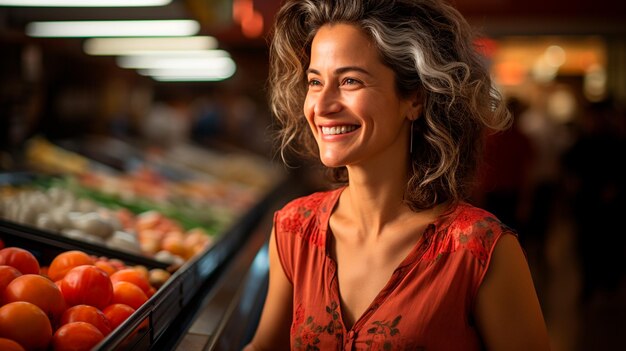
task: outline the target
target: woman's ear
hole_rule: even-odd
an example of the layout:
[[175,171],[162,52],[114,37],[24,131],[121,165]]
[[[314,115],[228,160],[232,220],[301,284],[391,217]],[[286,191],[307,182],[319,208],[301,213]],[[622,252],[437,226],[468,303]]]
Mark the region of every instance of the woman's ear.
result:
[[410,100],[411,106],[410,104],[409,110],[407,114],[408,119],[412,121],[414,121],[418,119],[421,115],[423,110],[423,100],[421,92],[416,92],[411,95]]

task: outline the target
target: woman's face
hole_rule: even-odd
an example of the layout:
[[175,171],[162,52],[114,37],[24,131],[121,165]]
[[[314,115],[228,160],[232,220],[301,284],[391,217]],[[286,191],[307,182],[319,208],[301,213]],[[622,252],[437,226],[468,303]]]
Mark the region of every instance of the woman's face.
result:
[[414,113],[415,105],[411,100],[399,98],[395,88],[395,80],[393,71],[382,63],[376,47],[360,29],[352,25],[343,24],[321,26],[312,43],[310,64],[307,71],[308,89],[304,105],[304,113],[319,147],[321,161],[328,167],[334,167],[363,164],[369,161],[380,161],[405,160],[408,151],[409,121],[407,117]]

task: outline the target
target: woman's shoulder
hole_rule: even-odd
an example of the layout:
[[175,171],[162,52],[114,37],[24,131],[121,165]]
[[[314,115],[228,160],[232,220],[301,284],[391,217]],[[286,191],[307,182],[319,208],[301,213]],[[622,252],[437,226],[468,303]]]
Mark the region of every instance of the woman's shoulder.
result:
[[303,235],[306,233],[317,233],[324,229],[333,208],[341,191],[341,189],[337,189],[317,192],[297,198],[289,202],[275,214],[275,228],[277,232],[284,233],[290,233]]
[[516,232],[498,219],[495,215],[485,210],[467,203],[459,203],[444,220],[445,225],[442,226],[442,230],[449,239],[454,247],[454,251],[467,250],[472,254],[482,263],[487,263],[497,240],[504,234],[512,234],[517,236]]
[[486,210],[466,202],[461,202],[451,211],[448,220],[448,225],[452,228],[463,230],[471,230],[471,232],[477,234],[483,231],[486,231],[500,229],[506,231],[514,231],[502,222],[492,213]]
[[305,196],[302,196],[292,200],[282,207],[278,212],[284,215],[291,215],[296,213],[300,213],[306,217],[307,217],[318,212],[326,212],[333,209],[331,208],[327,208],[333,205],[330,200],[336,197],[337,193],[340,189],[334,189],[332,190],[318,191]]

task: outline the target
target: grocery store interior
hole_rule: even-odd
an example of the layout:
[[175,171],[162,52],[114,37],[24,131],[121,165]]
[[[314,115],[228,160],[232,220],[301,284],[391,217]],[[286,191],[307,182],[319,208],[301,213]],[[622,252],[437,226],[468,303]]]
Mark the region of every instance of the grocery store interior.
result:
[[[325,187],[318,167],[293,158],[290,167],[283,166],[272,135],[275,128],[267,102],[268,36],[281,0],[157,0],[113,1],[111,8],[101,5],[105,0],[62,0],[0,0],[0,238],[5,246],[19,246],[34,253],[43,269],[64,251],[81,250],[107,265],[143,266],[154,288],[130,317],[98,343],[97,349],[166,350],[238,350],[250,337],[260,312],[267,280],[267,240],[273,212],[291,199]],[[493,78],[516,120],[511,130],[488,137],[483,169],[472,202],[490,211],[516,230],[527,256],[554,351],[611,350],[619,348],[626,328],[626,232],[620,216],[626,213],[624,158],[626,154],[626,2],[611,0],[455,0],[450,2],[480,31],[476,43],[483,53]]]

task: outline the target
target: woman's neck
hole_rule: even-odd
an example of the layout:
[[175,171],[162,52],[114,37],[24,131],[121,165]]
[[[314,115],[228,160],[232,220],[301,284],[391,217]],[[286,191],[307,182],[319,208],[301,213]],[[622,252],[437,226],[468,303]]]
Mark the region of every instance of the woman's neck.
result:
[[362,167],[348,167],[349,184],[341,196],[339,205],[342,213],[350,217],[354,222],[353,224],[359,228],[360,232],[367,233],[381,234],[385,227],[408,215],[414,214],[404,201],[407,181],[407,171],[406,167],[395,166],[387,164],[383,166],[374,166],[369,169]]

